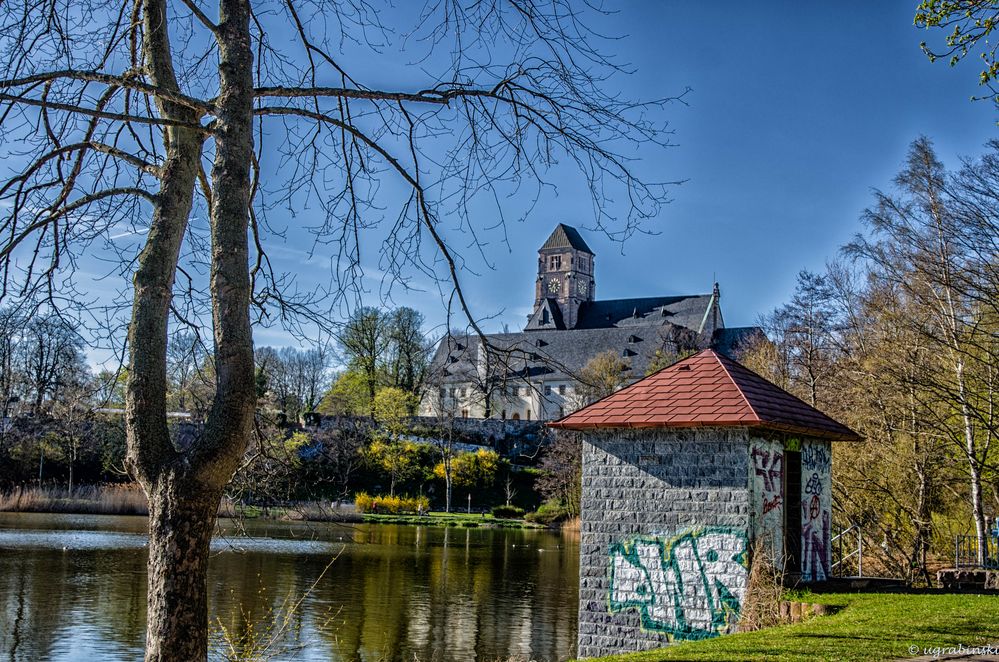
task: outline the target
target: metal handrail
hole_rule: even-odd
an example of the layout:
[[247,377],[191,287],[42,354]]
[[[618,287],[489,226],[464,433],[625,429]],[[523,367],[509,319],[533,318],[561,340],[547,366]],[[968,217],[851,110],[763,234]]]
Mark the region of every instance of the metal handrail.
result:
[[843,544],[840,542],[840,551],[841,555],[839,560],[831,564],[831,569],[835,568],[854,556],[858,556],[858,577],[863,577],[863,532],[858,525],[852,525],[831,538],[831,544],[843,538],[852,531],[856,531],[857,541],[857,549],[843,556],[842,551]]

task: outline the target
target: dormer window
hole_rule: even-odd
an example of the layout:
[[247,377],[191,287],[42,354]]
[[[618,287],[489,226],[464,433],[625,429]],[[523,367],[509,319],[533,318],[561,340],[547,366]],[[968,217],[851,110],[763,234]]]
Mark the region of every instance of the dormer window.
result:
[[629,335],[628,341],[630,344],[634,344],[640,342],[641,342],[641,338],[635,335],[631,335],[630,337]]

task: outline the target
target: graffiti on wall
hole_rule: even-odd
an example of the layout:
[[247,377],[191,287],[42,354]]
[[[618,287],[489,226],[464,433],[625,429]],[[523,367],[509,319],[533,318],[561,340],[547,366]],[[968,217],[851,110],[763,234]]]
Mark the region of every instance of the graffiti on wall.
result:
[[748,561],[746,532],[720,528],[704,528],[687,531],[673,538],[640,537],[613,544],[610,549],[609,570],[609,609],[612,614],[634,608],[640,613],[642,629],[666,634],[677,640],[711,638],[729,630],[737,623],[746,588]]
[[829,443],[814,442],[803,446],[801,453],[803,484],[801,498],[802,530],[802,555],[801,564],[802,578],[807,581],[822,581],[830,576],[830,505],[831,455]]
[[771,441],[756,440],[750,449],[750,475],[752,487],[753,521],[753,536],[771,558],[776,559],[783,555],[783,523],[785,496],[784,491],[784,453],[781,445]]
[[801,459],[803,472],[822,472],[829,473],[831,466],[831,454],[827,444],[813,443],[809,443],[804,446],[801,451]]
[[752,449],[751,453],[755,474],[760,480],[762,504],[761,513],[765,515],[781,506],[783,498],[783,450],[771,449],[757,446]]

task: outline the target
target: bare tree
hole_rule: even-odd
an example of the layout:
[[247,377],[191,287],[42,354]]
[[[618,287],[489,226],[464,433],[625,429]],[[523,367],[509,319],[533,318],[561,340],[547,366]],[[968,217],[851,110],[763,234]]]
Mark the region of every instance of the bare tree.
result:
[[[383,24],[398,11],[383,12],[365,0],[216,0],[214,11],[198,0],[113,2],[28,0],[0,6],[0,144],[16,170],[0,187],[0,297],[42,292],[54,305],[96,304],[83,287],[73,289],[80,257],[96,253],[121,259],[116,273],[131,279],[126,406],[127,467],[145,491],[150,504],[146,660],[195,660],[207,657],[207,556],[221,494],[244,456],[251,434],[256,395],[251,323],[326,324],[332,308],[359,299],[362,239],[382,218],[390,218],[378,259],[389,284],[407,285],[411,272],[434,279],[479,334],[458,278],[465,264],[452,247],[443,218],[453,219],[477,253],[477,198],[496,202],[496,218],[503,221],[502,193],[544,184],[545,171],[560,160],[576,165],[594,198],[594,226],[620,238],[629,236],[667,200],[667,185],[643,182],[622,153],[644,143],[667,144],[657,113],[666,100],[634,104],[607,88],[609,77],[623,69],[594,48],[600,37],[586,21],[598,10],[569,1],[431,2],[413,18],[416,28],[400,33]],[[167,347],[171,325],[211,327],[215,396],[203,426],[186,442],[172,442],[167,423]],[[266,252],[276,208],[298,209],[317,207],[311,225],[316,251],[329,246],[333,267],[329,288],[297,290],[292,276],[278,272]],[[366,85],[348,63],[376,61],[394,44],[420,45],[427,53],[394,90]],[[395,200],[379,184],[392,177],[407,192]],[[123,247],[113,239],[125,231],[142,238]],[[104,319],[121,321],[113,306]]]
[[938,360],[924,365],[918,378],[921,393],[946,406],[922,408],[935,416],[921,422],[953,443],[962,456],[968,473],[972,516],[975,524],[980,564],[984,558],[988,533],[982,479],[990,467],[997,432],[996,419],[997,353],[995,303],[999,293],[994,247],[997,238],[995,222],[999,209],[994,194],[978,196],[974,186],[989,179],[990,160],[967,162],[960,178],[946,171],[937,158],[930,141],[922,137],[912,144],[905,167],[896,178],[897,194],[877,193],[877,204],[864,214],[873,236],[859,238],[847,249],[871,265],[872,277],[897,290],[906,307],[919,313],[898,319],[923,338]]

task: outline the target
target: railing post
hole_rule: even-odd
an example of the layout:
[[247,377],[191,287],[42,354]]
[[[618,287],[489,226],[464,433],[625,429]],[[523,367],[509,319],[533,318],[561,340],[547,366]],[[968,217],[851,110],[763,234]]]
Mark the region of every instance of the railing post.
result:
[[863,536],[862,529],[858,529],[858,576],[863,578]]

